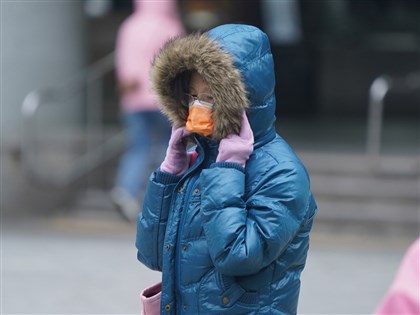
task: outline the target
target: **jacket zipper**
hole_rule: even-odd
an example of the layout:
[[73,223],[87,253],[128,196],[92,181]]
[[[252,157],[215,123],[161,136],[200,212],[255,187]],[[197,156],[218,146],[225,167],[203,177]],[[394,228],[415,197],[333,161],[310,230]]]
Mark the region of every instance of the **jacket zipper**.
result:
[[[180,225],[177,237],[176,256],[176,268],[177,280],[180,281],[181,277],[180,258],[181,260],[181,237],[183,234],[184,222],[186,218],[186,214],[188,210],[192,190],[197,179],[197,178],[193,177],[186,181],[184,187],[187,187],[186,193],[183,201],[181,218],[179,222]],[[182,305],[181,296],[177,295],[177,299],[180,303],[177,303],[177,308],[181,314]],[[180,286],[180,283],[176,282],[175,285]],[[177,294],[179,291],[177,287]]]
[[[181,216],[179,223],[179,227],[177,235],[177,243],[174,247],[175,253],[175,262],[176,266],[174,283],[176,292],[176,299],[177,303],[176,304],[177,314],[181,312],[182,308],[181,297],[179,293],[179,287],[178,282],[180,279],[180,266],[179,268],[180,260],[180,251],[179,251],[182,232],[183,232],[183,222],[185,221],[185,217],[187,210],[184,206],[189,204],[191,190],[194,185],[191,185],[191,182],[196,183],[196,178],[194,181],[190,181],[194,178],[194,176],[184,181],[182,186],[187,188],[186,194],[184,196],[182,204],[181,202],[181,207],[182,211]],[[195,162],[196,165],[192,167],[185,173],[180,182],[187,177],[201,165],[204,160],[204,157],[200,162],[200,156],[198,156]],[[204,149],[203,151],[201,147],[201,152],[202,150],[204,154]],[[173,205],[173,198],[171,204]],[[178,185],[177,186],[175,189],[177,189]]]

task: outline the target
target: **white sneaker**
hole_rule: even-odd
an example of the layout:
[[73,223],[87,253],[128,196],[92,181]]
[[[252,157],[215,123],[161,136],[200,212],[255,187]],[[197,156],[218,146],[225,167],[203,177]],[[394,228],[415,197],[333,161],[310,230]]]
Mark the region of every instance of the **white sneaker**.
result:
[[138,201],[133,198],[129,193],[120,188],[113,188],[110,193],[110,196],[117,210],[123,217],[125,219],[130,222],[135,222],[140,211],[140,207]]

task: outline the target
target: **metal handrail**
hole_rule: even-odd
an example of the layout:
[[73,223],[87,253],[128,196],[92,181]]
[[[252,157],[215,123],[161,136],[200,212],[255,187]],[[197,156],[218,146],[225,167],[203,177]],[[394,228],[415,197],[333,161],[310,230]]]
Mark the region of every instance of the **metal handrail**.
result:
[[[111,71],[115,69],[115,52],[112,52],[107,55],[94,63],[87,68],[68,80],[58,85],[52,87],[41,89],[34,90],[28,93],[23,102],[21,112],[24,118],[30,119],[31,117],[35,115],[37,110],[40,105],[39,93],[47,91],[62,89],[66,89],[69,87],[86,80],[88,86],[98,80],[102,79],[104,75]],[[87,103],[89,107],[96,102],[92,101]]]
[[391,90],[401,93],[407,93],[420,88],[420,73],[411,73],[402,78],[394,78],[388,75],[381,75],[374,79],[369,89],[368,114],[367,126],[366,147],[366,153],[371,170],[375,172],[380,171],[381,148],[383,117],[386,96],[390,93]]
[[[115,66],[114,61],[114,51],[96,62],[80,73],[59,85],[51,87],[30,91],[24,99],[21,110],[24,121],[24,126],[22,143],[21,148],[23,168],[30,179],[37,183],[61,187],[69,185],[79,178],[87,174],[98,166],[112,158],[122,150],[123,136],[122,132],[116,133],[107,139],[104,139],[104,129],[102,121],[103,115],[103,89],[102,82],[105,75],[114,70]],[[86,108],[87,130],[94,129],[100,141],[99,145],[95,142],[90,142],[90,138],[86,136],[87,147],[85,152],[73,160],[65,173],[56,172],[40,173],[39,168],[40,162],[36,153],[40,141],[36,136],[39,130],[36,121],[41,109],[47,105],[46,99],[55,103],[63,101],[65,93],[72,95],[76,92],[86,88]]]

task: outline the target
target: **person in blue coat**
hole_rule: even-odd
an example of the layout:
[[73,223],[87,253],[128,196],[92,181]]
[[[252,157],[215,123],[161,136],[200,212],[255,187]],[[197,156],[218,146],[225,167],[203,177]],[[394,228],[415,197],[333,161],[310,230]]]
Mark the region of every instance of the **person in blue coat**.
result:
[[142,212],[138,216],[136,245],[139,260],[148,267],[162,272],[160,313],[168,314],[296,314],[300,287],[300,275],[305,265],[309,244],[309,236],[317,207],[310,189],[310,179],[305,167],[285,141],[275,131],[275,80],[273,59],[266,34],[254,26],[229,24],[216,27],[208,32],[179,37],[168,42],[154,59],[151,76],[153,88],[159,99],[162,111],[169,119],[173,126],[166,156],[160,167],[150,176]]

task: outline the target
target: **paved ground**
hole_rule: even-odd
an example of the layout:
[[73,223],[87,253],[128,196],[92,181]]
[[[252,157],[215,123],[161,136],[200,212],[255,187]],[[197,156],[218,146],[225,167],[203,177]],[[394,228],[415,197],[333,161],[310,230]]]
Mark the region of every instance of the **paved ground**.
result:
[[[136,251],[134,245],[135,229],[133,225],[125,223],[110,208],[105,210],[77,211],[69,213],[61,212],[46,218],[36,218],[29,220],[3,218],[2,227],[2,271],[1,314],[139,314],[138,294],[143,287],[159,280],[160,274],[148,270],[136,261]],[[389,285],[405,249],[416,235],[368,235],[362,231],[335,229],[319,225],[314,228],[311,249],[306,268],[302,276],[302,288],[299,314],[371,314]]]

